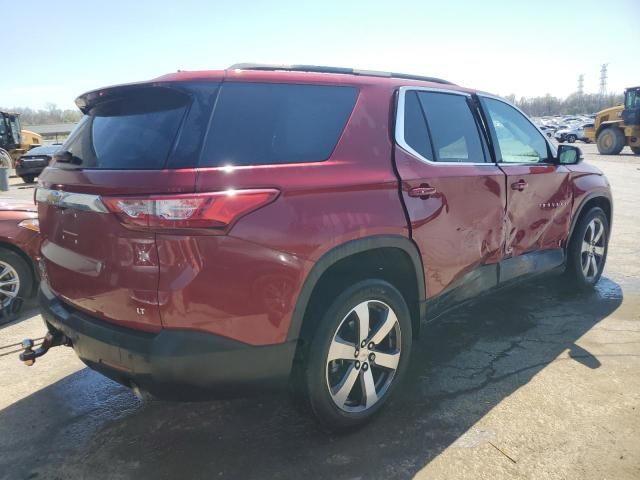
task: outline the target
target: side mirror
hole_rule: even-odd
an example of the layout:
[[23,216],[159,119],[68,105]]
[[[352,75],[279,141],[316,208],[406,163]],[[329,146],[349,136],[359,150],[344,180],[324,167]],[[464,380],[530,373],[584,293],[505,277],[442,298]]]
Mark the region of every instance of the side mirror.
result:
[[558,146],[558,152],[557,156],[558,164],[563,165],[574,165],[580,163],[583,159],[582,151],[577,147],[570,145],[562,144]]

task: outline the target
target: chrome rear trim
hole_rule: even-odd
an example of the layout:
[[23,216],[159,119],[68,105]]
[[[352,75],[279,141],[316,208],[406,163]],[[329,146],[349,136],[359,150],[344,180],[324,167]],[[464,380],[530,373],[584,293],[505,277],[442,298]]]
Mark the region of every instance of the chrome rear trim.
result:
[[109,213],[98,195],[86,194],[47,189],[43,188],[38,188],[36,192],[36,202],[56,206],[62,208],[70,208],[78,210],[89,211],[100,213]]

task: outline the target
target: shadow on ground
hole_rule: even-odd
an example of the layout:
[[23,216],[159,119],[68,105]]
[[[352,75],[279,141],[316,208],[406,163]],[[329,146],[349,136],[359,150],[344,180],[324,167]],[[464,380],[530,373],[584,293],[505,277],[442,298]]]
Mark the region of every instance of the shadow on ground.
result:
[[[576,361],[594,370],[600,367],[600,361],[574,342],[619,306],[623,296],[618,284],[603,278],[596,291],[582,294],[564,294],[558,279],[549,279],[502,292],[450,313],[424,328],[422,337],[416,344],[407,380],[387,409],[374,422],[351,434],[340,436],[324,434],[308,416],[297,411],[284,393],[253,398],[203,403],[140,402],[126,389],[85,368],[0,411],[0,471],[10,478],[239,478],[410,478],[460,437],[499,402],[525,384],[549,363],[556,361]],[[556,358],[568,349],[569,357]]]

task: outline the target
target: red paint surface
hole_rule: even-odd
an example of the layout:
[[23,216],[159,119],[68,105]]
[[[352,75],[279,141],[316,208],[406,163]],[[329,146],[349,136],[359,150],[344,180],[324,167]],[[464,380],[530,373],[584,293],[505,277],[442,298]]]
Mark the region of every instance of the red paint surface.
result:
[[[123,226],[115,215],[71,211],[41,204],[39,211],[45,246],[53,245],[47,265],[51,286],[66,302],[107,321],[152,332],[164,328],[185,328],[218,334],[254,345],[278,343],[286,339],[295,303],[307,275],[316,261],[332,248],[348,241],[378,234],[398,234],[413,238],[423,256],[428,296],[433,296],[476,267],[536,249],[553,248],[567,236],[571,212],[585,193],[602,187],[603,177],[586,167],[504,167],[505,174],[496,164],[458,166],[425,164],[396,146],[395,160],[402,185],[394,172],[392,134],[395,90],[404,84],[437,88],[443,85],[414,81],[334,74],[231,71],[225,72],[183,72],[168,75],[154,81],[222,80],[233,81],[341,84],[357,86],[359,93],[354,111],[329,161],[303,164],[152,171],[74,171],[48,168],[40,178],[46,188],[105,195],[213,192],[234,188],[274,188],[281,192],[276,201],[244,216],[226,230],[156,233]],[[435,186],[437,193],[427,198],[408,197],[410,187]],[[525,179],[530,187],[522,192],[510,190],[510,182]],[[565,203],[562,207],[540,207],[544,203]],[[93,275],[87,265],[102,265]],[[449,84],[446,89],[469,91]],[[140,249],[148,260],[140,261]],[[406,204],[409,226],[402,202]]]
[[[33,211],[35,207],[33,204],[25,204],[12,202],[11,206],[7,207],[7,202],[0,200],[0,247],[3,244],[12,246],[22,251],[35,262],[38,258],[39,254],[39,235],[37,232],[17,226],[22,221],[28,219],[37,218],[37,213]],[[1,208],[13,208],[10,210],[5,210]]]

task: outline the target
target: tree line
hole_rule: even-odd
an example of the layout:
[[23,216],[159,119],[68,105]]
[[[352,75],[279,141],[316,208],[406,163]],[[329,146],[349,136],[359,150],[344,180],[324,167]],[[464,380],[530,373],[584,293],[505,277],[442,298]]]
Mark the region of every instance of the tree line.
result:
[[603,109],[620,104],[624,102],[624,94],[608,94],[604,95],[594,94],[582,94],[574,93],[563,99],[550,95],[528,98],[524,97],[517,99],[514,94],[508,95],[506,98],[513,103],[530,116],[536,117],[540,116],[563,115],[588,114],[595,113]]
[[58,108],[57,105],[50,103],[43,109],[34,109],[26,107],[0,108],[1,111],[8,111],[20,114],[21,122],[22,126],[68,123],[77,123],[83,114],[79,110],[63,109]]
[[[563,99],[550,95],[535,97],[522,97],[518,100],[514,93],[505,97],[530,116],[540,116],[586,114],[595,113],[605,108],[624,103],[624,94],[609,94],[605,95],[593,94],[582,94],[574,93]],[[82,115],[78,110],[60,109],[54,104],[50,103],[43,109],[23,108],[19,107],[8,109],[0,108],[0,110],[20,113],[23,126],[65,123],[77,123]]]

